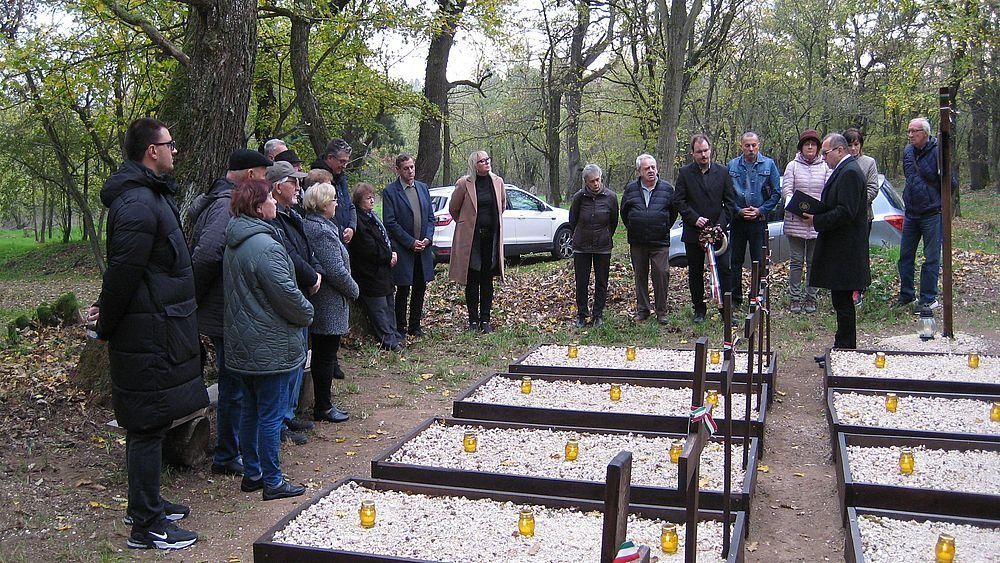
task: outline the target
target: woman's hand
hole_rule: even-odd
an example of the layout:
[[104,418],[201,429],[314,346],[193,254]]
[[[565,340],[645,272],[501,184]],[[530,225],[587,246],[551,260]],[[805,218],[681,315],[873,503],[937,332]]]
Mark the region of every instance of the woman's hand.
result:
[[397,261],[397,254],[396,252],[392,252],[391,256],[390,267],[394,267],[396,265]]

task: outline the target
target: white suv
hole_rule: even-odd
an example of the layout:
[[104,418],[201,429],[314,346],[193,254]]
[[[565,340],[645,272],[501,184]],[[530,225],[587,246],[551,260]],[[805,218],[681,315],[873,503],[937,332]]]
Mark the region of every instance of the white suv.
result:
[[[568,258],[572,256],[572,234],[568,225],[569,211],[561,208],[550,206],[535,196],[508,183],[505,187],[507,204],[503,213],[505,257],[514,258],[527,253],[550,252],[555,258]],[[448,186],[429,189],[435,217],[435,228],[433,244],[436,261],[447,262],[450,257],[455,224],[450,214],[448,205],[455,186]]]

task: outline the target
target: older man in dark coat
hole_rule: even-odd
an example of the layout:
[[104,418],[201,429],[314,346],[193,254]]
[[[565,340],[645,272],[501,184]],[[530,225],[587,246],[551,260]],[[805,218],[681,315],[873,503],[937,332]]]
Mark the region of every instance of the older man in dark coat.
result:
[[97,337],[108,342],[113,406],[119,425],[126,429],[126,450],[128,481],[128,508],[126,518],[133,525],[126,545],[131,548],[183,549],[196,542],[198,536],[173,524],[191,512],[187,506],[169,503],[160,496],[162,442],[173,421],[208,405],[208,397],[202,378],[196,307],[194,276],[174,197],[176,189],[171,174],[176,146],[163,122],[145,118],[134,121],[125,134],[124,147],[127,160],[105,183],[101,191],[101,202],[108,207],[107,234],[107,266],[98,303],[89,310],[89,319],[96,322]]
[[[831,289],[831,300],[837,316],[837,329],[834,341],[834,348],[856,349],[856,315],[852,292],[867,287],[871,282],[868,248],[866,177],[855,160],[847,151],[847,141],[841,134],[833,133],[823,139],[821,154],[833,172],[827,180],[821,198],[823,211],[814,215],[806,213],[802,216],[818,233],[812,266],[809,272],[809,286]],[[816,360],[821,363],[825,356],[817,356]]]
[[434,276],[434,267],[431,246],[435,226],[434,213],[428,188],[425,183],[415,180],[415,164],[411,155],[403,153],[396,157],[397,180],[387,185],[383,193],[383,223],[390,239],[392,248],[397,254],[397,263],[392,272],[393,282],[396,287],[395,304],[396,327],[401,338],[407,333],[413,336],[422,336],[421,318],[427,284]]

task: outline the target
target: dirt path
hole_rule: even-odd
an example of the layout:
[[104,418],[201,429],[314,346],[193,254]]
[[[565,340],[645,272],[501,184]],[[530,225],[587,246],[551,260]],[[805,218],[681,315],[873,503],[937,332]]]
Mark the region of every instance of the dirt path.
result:
[[777,395],[767,419],[765,434],[765,455],[758,468],[758,485],[753,503],[746,561],[753,562],[842,560],[844,541],[829,430],[825,416],[822,374],[810,356],[786,360],[779,363],[778,388],[783,395]]

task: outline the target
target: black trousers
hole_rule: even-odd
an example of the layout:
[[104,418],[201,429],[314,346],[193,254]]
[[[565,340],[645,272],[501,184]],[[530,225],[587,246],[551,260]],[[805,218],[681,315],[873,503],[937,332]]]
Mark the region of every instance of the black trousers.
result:
[[749,245],[751,261],[763,262],[763,247],[764,241],[767,236],[767,223],[762,221],[746,221],[737,219],[732,222],[730,237],[730,255],[731,259],[730,268],[731,282],[729,286],[731,292],[734,307],[742,304],[744,295],[742,288],[742,269],[746,255],[747,245]]
[[837,328],[834,341],[834,348],[855,349],[857,340],[856,327],[856,315],[855,306],[853,300],[853,290],[831,290],[831,301],[836,314],[837,324]]
[[[704,314],[708,311],[705,301],[704,273],[706,269],[706,255],[704,247],[697,243],[685,243],[686,254],[688,266],[688,279],[691,298],[694,312]],[[723,295],[728,289],[730,283],[730,262],[731,250],[727,248],[726,252],[716,258],[717,269],[719,276],[720,291]]]
[[161,427],[144,431],[126,430],[126,457],[128,484],[128,514],[132,517],[134,526],[147,529],[163,517],[163,500],[160,494],[160,484],[163,441],[170,426],[166,425]]
[[329,410],[332,406],[331,387],[335,372],[339,362],[338,355],[341,339],[341,335],[327,335],[311,333],[312,349],[311,371],[314,389],[314,412],[321,413]]
[[603,312],[607,300],[611,254],[605,254],[574,252],[574,270],[576,286],[576,298],[578,318],[583,319],[590,316],[589,299],[589,284],[591,271],[593,267],[595,281],[594,290],[594,298],[592,316],[595,320],[603,317]]
[[[397,286],[395,298],[395,313],[397,330],[401,335],[409,331],[415,331],[421,328],[422,313],[427,285],[424,275],[420,252],[415,254],[412,282],[412,293],[411,286]],[[409,304],[409,316],[406,315]]]
[[494,277],[492,272],[484,272],[477,270],[469,269],[467,275],[467,283],[465,289],[465,296],[469,319],[469,323],[485,323],[490,322],[491,312],[494,294]]

